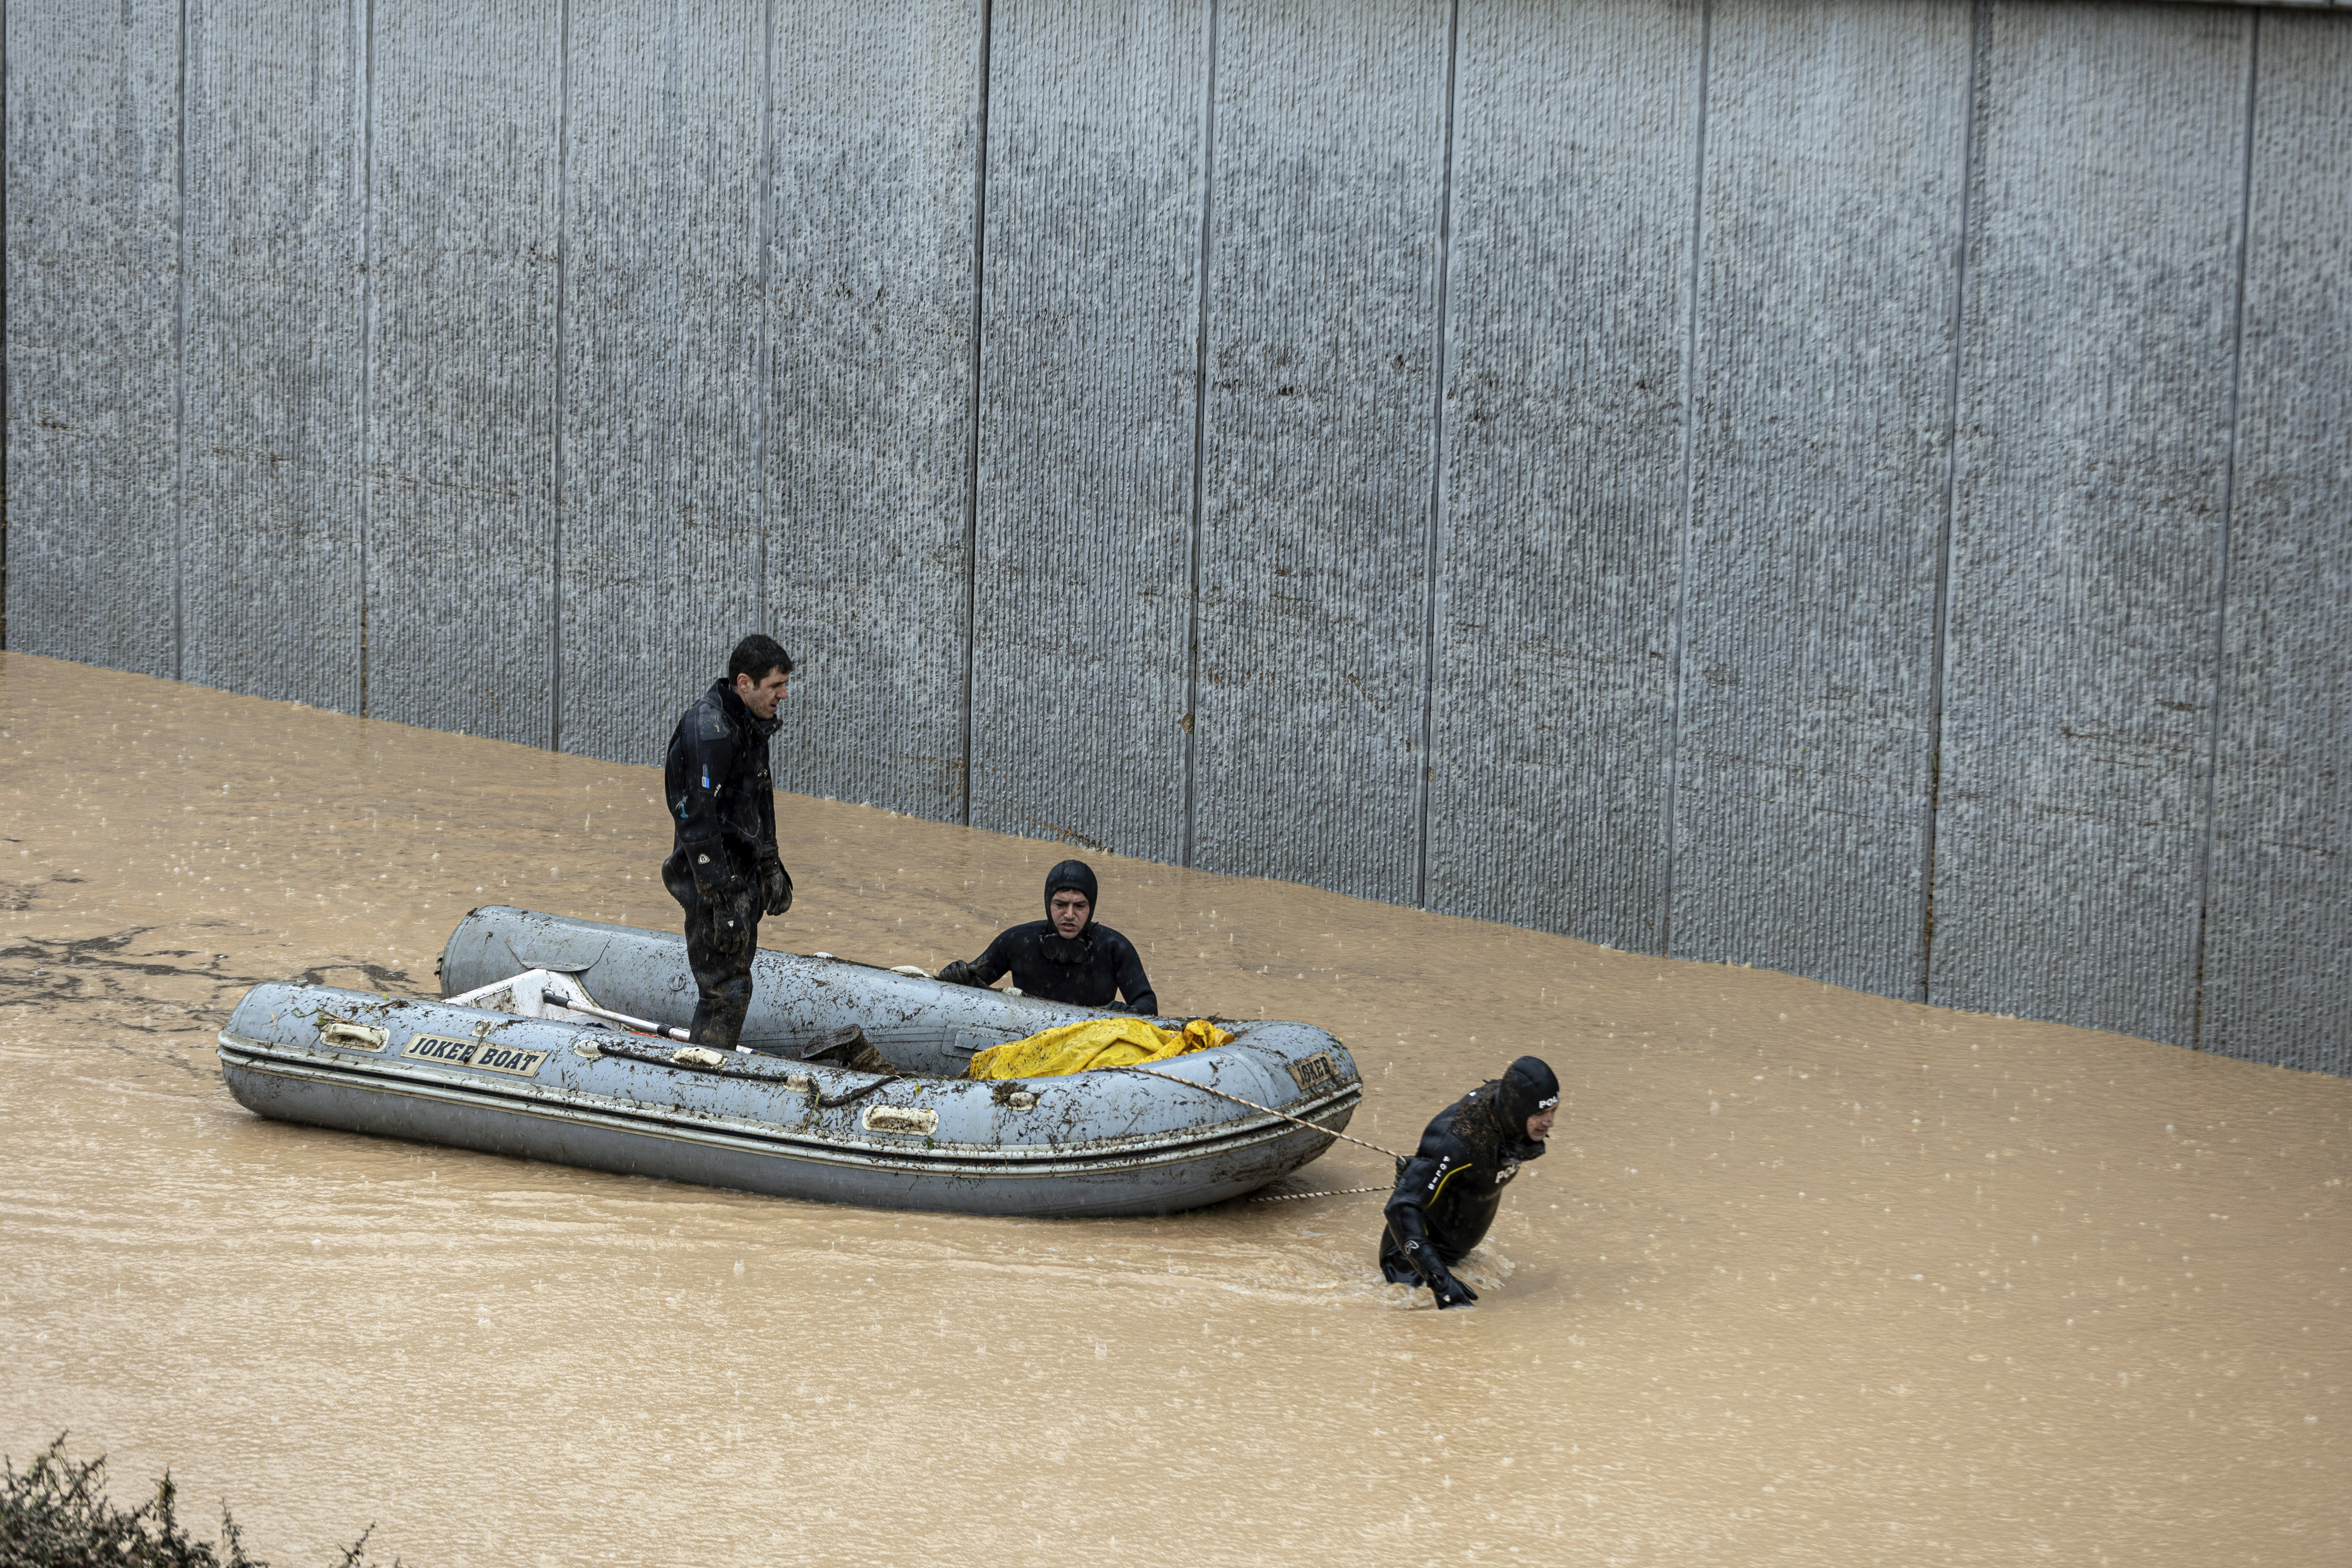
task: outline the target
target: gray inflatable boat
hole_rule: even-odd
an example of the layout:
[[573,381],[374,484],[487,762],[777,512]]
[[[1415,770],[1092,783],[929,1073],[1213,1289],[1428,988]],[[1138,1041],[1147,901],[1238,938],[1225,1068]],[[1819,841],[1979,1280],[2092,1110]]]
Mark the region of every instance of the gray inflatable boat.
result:
[[[696,1000],[681,936],[494,907],[469,913],[443,951],[440,1001],[276,983],[251,989],[218,1038],[229,1089],[247,1109],[274,1119],[784,1196],[877,1206],[1040,1216],[1162,1214],[1234,1198],[1292,1172],[1328,1150],[1361,1099],[1358,1068],[1336,1037],[1301,1023],[1218,1020],[1233,1042],[1137,1068],[1106,1068],[1064,1077],[973,1082],[961,1077],[974,1052],[1103,1013],[830,958],[761,950],[742,1050],[722,1053],[678,1043]],[[898,1070],[896,1075],[801,1059],[804,1047],[851,1024]]]

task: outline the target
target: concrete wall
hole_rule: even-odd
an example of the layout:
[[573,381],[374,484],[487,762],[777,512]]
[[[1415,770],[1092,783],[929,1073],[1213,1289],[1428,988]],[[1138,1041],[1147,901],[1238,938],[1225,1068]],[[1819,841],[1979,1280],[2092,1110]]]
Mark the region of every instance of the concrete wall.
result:
[[639,763],[742,629],[765,625],[805,660],[778,762],[787,788],[1227,871],[1269,875],[1677,956],[1755,963],[1886,994],[2106,1027],[2278,1063],[2352,1072],[2352,953],[2335,883],[2352,847],[2352,19],[2339,9],[1964,0],[520,0],[378,6],[367,0],[6,0],[7,646]]

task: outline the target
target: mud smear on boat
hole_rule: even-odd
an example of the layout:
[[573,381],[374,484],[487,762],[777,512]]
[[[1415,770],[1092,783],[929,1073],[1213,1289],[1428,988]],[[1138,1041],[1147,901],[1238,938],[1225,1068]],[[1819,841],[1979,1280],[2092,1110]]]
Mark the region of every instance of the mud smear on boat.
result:
[[[674,914],[656,879],[666,831],[653,773],[5,654],[0,668],[0,1049],[5,1066],[0,1444],[21,1461],[65,1428],[126,1475],[173,1469],[189,1500],[227,1495],[267,1556],[326,1562],[354,1521],[379,1521],[373,1545],[415,1564],[866,1560],[883,1563],[1389,1561],[2337,1563],[2352,1552],[2352,1224],[2344,1203],[2352,1085],[2095,1033],[1916,1007],[1769,973],[1674,963],[1286,887],[1100,858],[1104,918],[1136,939],[1170,1006],[1314,1021],[1350,1042],[1368,1079],[1356,1132],[1399,1147],[1436,1107],[1524,1050],[1549,1058],[1570,1094],[1549,1154],[1515,1186],[1492,1244],[1466,1268],[1482,1306],[1440,1316],[1377,1279],[1374,1197],[1228,1206],[1164,1221],[1023,1223],[829,1209],[271,1124],[245,1114],[220,1086],[211,1038],[234,995],[263,976],[429,991],[439,945],[465,909],[491,900],[656,926]],[[770,944],[929,967],[1037,912],[1043,873],[1067,850],[790,797],[781,814],[800,900]],[[1342,1145],[1295,1185],[1355,1187],[1385,1176],[1380,1158]]]

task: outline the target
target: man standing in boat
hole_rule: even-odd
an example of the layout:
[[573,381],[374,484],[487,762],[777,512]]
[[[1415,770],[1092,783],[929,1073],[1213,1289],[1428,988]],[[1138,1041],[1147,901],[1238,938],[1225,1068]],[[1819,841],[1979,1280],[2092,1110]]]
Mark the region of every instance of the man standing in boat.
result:
[[1098,890],[1095,875],[1085,863],[1073,859],[1056,864],[1045,882],[1046,920],[1024,923],[1001,931],[977,961],[953,961],[937,972],[940,981],[987,987],[1009,972],[1023,994],[1053,1001],[1095,1007],[1111,1007],[1115,994],[1124,996],[1123,1011],[1151,1017],[1159,1014],[1156,997],[1133,944],[1123,934],[1092,921]]
[[777,847],[769,743],[794,664],[788,654],[766,635],[751,634],[736,645],[724,675],[682,714],[670,741],[666,762],[666,798],[674,826],[674,849],[661,868],[665,886],[684,910],[688,956],[699,994],[689,1034],[696,1043],[725,1048],[736,1046],[752,993],[751,971],[761,914],[782,915],[792,906],[793,888]]
[[1430,1287],[1439,1309],[1475,1302],[1476,1294],[1453,1276],[1452,1267],[1484,1238],[1498,1212],[1501,1194],[1524,1163],[1540,1156],[1556,1119],[1559,1092],[1557,1077],[1540,1058],[1522,1056],[1496,1080],[1491,1080],[1441,1111],[1429,1124],[1413,1156],[1404,1161],[1387,1208],[1379,1263],[1389,1282]]

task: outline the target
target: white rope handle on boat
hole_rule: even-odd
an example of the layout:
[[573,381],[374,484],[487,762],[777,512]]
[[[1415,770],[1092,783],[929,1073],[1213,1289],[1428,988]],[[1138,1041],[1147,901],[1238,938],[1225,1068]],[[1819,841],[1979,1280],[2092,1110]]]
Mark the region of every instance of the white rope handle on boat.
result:
[[1267,1114],[1387,1155],[1392,1160],[1402,1162],[1408,1157],[1333,1129],[1328,1128],[1245,1099],[1217,1088],[1137,1064],[1124,1064],[1107,1070],[1123,1070],[1145,1073],[1190,1088],[1201,1089]]

